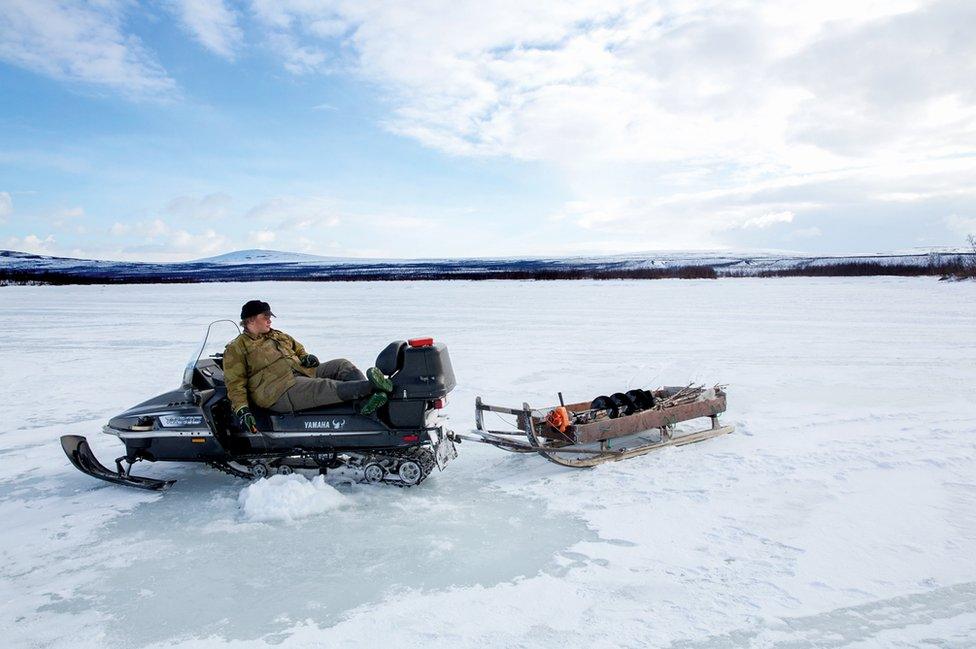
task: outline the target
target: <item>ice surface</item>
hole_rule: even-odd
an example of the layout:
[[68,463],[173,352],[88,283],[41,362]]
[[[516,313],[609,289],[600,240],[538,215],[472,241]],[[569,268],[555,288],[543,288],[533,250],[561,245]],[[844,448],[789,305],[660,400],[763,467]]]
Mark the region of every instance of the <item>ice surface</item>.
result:
[[[7,404],[0,426],[0,623],[6,647],[264,647],[425,646],[836,647],[967,646],[976,634],[976,295],[976,285],[919,279],[833,279],[725,280],[721,281],[499,282],[17,287],[0,288],[6,323],[0,354]],[[85,434],[103,462],[120,455],[119,441],[97,432],[108,416],[179,383],[186,359],[211,319],[235,316],[244,300],[270,300],[282,327],[321,358],[344,356],[365,367],[389,340],[430,334],[449,345],[459,383],[446,408],[455,430],[472,428],[474,396],[499,404],[551,406],[560,390],[570,402],[628,388],[695,382],[728,384],[730,436],[585,471],[564,470],[541,459],[463,443],[457,460],[416,489],[303,484],[297,503],[269,484],[258,486],[194,465],[139,465],[142,474],[180,480],[165,494],[134,491],[93,480],[70,467],[56,440],[63,433]],[[260,493],[280,520],[254,521],[240,502]],[[294,517],[327,493],[343,504]]]

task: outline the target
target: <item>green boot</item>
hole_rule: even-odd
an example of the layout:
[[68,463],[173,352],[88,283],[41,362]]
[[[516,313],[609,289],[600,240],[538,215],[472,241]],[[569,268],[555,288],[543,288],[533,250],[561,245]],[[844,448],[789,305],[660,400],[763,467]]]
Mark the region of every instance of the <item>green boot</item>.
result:
[[393,391],[393,383],[376,367],[371,367],[365,372],[370,383],[377,389],[388,393]]
[[388,402],[388,398],[386,392],[374,392],[363,404],[360,408],[359,413],[365,415],[371,415]]

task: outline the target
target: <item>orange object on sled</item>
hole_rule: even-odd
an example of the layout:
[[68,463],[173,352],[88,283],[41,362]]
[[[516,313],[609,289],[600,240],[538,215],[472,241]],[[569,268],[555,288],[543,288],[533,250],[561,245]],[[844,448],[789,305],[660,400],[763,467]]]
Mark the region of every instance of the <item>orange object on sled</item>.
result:
[[558,406],[551,411],[546,417],[546,421],[548,424],[562,433],[568,428],[571,422],[567,409],[563,406]]

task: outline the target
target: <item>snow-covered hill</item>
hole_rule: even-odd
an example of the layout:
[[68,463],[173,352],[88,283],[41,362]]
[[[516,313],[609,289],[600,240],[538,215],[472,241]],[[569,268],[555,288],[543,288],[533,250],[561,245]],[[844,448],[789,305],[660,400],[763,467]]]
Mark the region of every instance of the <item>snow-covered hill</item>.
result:
[[190,263],[201,264],[265,264],[298,263],[322,264],[358,262],[362,260],[345,257],[330,257],[283,251],[256,249],[248,249],[195,260]]
[[553,276],[572,278],[573,273],[587,274],[602,273],[607,275],[702,268],[713,268],[720,275],[759,275],[763,273],[853,265],[912,268],[927,268],[965,257],[966,253],[948,250],[837,256],[816,256],[777,252],[731,252],[725,251],[657,252],[607,256],[434,259],[361,259],[319,256],[268,250],[246,250],[187,262],[151,263],[74,259],[35,255],[16,251],[0,251],[0,277],[20,281],[44,281],[177,282],[347,279],[436,279],[456,276],[469,278]]

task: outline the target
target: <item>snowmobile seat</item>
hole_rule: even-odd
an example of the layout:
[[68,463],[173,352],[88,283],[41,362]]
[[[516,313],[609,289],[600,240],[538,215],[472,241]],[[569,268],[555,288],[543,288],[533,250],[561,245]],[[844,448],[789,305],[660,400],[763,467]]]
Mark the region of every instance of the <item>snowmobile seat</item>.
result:
[[[325,406],[317,406],[313,408],[293,411],[291,414],[312,415],[320,415],[353,414],[357,413],[355,401],[347,401]],[[256,406],[251,405],[251,411],[259,420],[261,416],[276,416],[289,413],[280,413]]]
[[376,360],[375,365],[384,375],[391,377],[399,370],[403,367],[405,351],[408,344],[406,341],[394,341],[381,351]]
[[255,406],[251,406],[252,413],[255,417],[259,430],[267,431],[292,429],[297,430],[308,429],[312,426],[306,426],[305,421],[316,422],[337,417],[360,418],[355,402],[343,402],[328,406],[321,406],[309,409],[296,411],[289,413],[280,413]]

